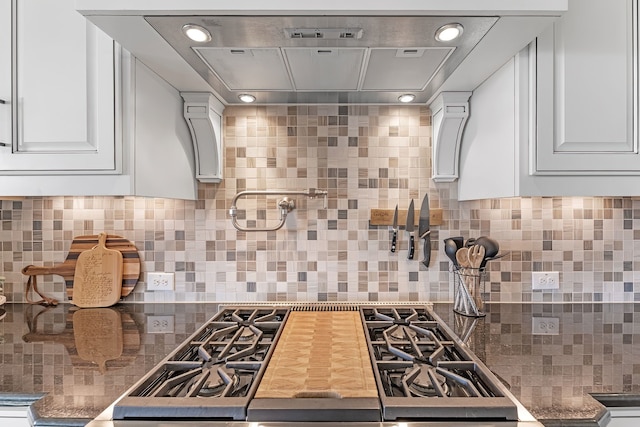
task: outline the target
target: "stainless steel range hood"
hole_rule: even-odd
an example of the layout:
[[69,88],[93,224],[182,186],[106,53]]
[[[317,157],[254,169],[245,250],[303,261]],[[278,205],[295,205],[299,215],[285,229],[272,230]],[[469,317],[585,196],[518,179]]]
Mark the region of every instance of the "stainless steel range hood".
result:
[[[228,2],[149,0],[76,0],[76,8],[89,19],[181,92],[211,91],[225,105],[240,104],[239,94],[252,94],[260,104],[333,103],[376,104],[396,104],[401,94],[412,93],[417,103],[428,103],[441,91],[471,91],[529,42],[567,8],[567,0],[401,0],[321,1],[277,0],[273,1],[239,0]],[[457,41],[439,42],[433,38],[438,27],[454,23],[463,26],[462,36]],[[199,25],[210,32],[211,40],[197,44],[184,36],[183,27],[188,24]]]

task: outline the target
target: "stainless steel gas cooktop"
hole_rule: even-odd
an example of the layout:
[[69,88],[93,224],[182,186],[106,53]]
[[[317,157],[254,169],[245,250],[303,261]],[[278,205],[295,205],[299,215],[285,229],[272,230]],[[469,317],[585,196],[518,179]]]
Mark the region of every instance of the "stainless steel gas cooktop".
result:
[[[429,305],[317,305],[226,306],[131,388],[109,410],[111,418],[92,422],[90,426],[104,426],[152,425],[162,419],[162,424],[188,424],[206,421],[208,425],[245,426],[325,425],[364,426],[460,425],[487,426],[540,426],[504,385],[472,352],[434,312]],[[348,398],[330,390],[322,393],[300,394],[275,410],[263,410],[269,407],[269,399],[256,399],[256,391],[282,335],[288,336],[288,321],[292,311],[320,311],[346,310],[359,312],[361,330],[369,359],[349,362],[372,369],[378,399]],[[298,363],[288,372],[282,372],[283,380],[303,375]],[[338,361],[340,348],[326,348],[329,360],[335,352]],[[314,366],[304,366],[304,375],[314,375]],[[318,368],[317,374],[326,373],[329,366]],[[322,322],[315,328],[324,328]]]

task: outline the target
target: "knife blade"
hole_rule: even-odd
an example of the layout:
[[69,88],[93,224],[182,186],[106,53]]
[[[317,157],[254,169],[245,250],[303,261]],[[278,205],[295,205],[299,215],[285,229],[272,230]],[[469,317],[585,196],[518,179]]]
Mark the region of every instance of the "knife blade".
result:
[[394,214],[393,219],[393,231],[390,251],[393,253],[396,251],[397,238],[398,226],[398,205],[396,205]]
[[429,203],[428,192],[424,197],[422,203],[420,213],[418,234],[419,238],[424,239],[423,247],[424,257],[422,264],[428,267],[430,262],[431,251],[430,228],[430,220]]
[[414,251],[415,247],[414,242],[414,232],[415,228],[414,223],[414,202],[412,198],[407,213],[405,225],[405,230],[409,235],[409,249],[407,259],[412,260],[414,256]]

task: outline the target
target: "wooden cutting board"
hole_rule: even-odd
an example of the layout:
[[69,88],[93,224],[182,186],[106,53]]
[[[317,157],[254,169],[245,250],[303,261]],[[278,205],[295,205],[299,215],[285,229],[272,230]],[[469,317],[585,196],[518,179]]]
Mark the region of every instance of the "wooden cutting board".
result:
[[325,312],[291,312],[254,398],[277,398],[330,397],[342,398],[363,397],[378,397],[377,389],[359,312],[355,311],[329,311]]
[[[62,276],[65,281],[66,292],[69,299],[73,299],[75,269],[77,260],[81,253],[92,248],[98,244],[98,235],[85,235],[83,236],[77,236],[73,238],[69,252],[64,262],[52,267],[28,266],[23,269],[23,274],[30,275],[39,275],[52,274]],[[120,251],[123,257],[123,274],[121,290],[121,296],[125,297],[131,293],[139,279],[141,268],[140,256],[135,245],[127,239],[117,235],[107,235],[106,247]]]
[[74,294],[71,302],[76,306],[85,308],[98,307],[108,307],[117,303],[121,295],[123,260],[122,254],[118,251],[106,247],[107,234],[103,233],[99,235],[99,243],[91,249],[82,252],[77,259],[74,277]]

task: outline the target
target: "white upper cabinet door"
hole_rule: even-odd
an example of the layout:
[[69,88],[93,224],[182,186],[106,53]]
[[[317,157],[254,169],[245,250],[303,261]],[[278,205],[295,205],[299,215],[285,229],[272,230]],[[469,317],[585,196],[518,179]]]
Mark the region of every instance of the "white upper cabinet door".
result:
[[[1,16],[12,16],[11,34],[13,78],[11,95],[12,129],[11,144],[0,149],[0,170],[4,173],[118,173],[120,154],[116,148],[115,114],[116,102],[114,86],[115,78],[114,42],[74,10],[74,0],[2,0]],[[2,56],[0,75],[0,95],[5,96],[6,72],[6,25],[1,25],[0,52]],[[11,13],[6,15],[9,6]]]
[[11,144],[11,61],[11,0],[0,0],[0,146],[9,147]]
[[638,64],[637,0],[602,1],[598,0],[570,0],[568,12],[537,40],[536,92],[537,96],[537,136],[532,154],[531,172],[537,175],[552,174],[595,175],[640,174],[640,159],[637,130],[638,112],[637,76]]

